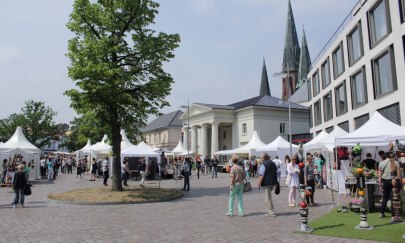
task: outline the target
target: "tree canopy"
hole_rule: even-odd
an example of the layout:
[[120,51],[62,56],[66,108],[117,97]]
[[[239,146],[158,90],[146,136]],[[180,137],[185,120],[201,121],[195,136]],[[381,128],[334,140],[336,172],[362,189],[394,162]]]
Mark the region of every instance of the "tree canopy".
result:
[[120,145],[121,139],[120,128],[127,125],[144,126],[148,114],[158,114],[163,107],[169,105],[165,99],[170,93],[173,80],[170,74],[166,73],[163,68],[163,63],[174,57],[173,50],[178,47],[180,37],[176,34],[156,33],[152,28],[159,4],[151,0],[100,0],[96,1],[84,0],[75,0],[67,27],[76,35],[68,43],[68,56],[71,63],[68,69],[69,76],[76,84],[78,89],[67,90],[65,94],[71,98],[71,105],[80,115],[92,111],[97,120],[110,129],[112,137],[114,159],[114,173],[113,190],[122,190],[119,171],[120,161]]
[[25,106],[22,108],[20,113],[13,113],[8,117],[0,120],[0,137],[2,140],[6,140],[10,138],[14,133],[17,127],[21,126],[26,137],[30,142],[39,148],[43,147],[44,145],[49,144],[50,140],[58,140],[61,132],[58,127],[53,120],[57,113],[50,108],[51,107],[45,106],[45,102],[39,102],[31,100],[25,101]]

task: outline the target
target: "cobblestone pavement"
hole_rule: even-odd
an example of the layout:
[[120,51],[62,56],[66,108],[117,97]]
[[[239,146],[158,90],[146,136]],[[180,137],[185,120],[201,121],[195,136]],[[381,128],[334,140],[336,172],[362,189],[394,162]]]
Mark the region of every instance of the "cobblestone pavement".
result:
[[[144,204],[95,206],[64,204],[47,199],[48,193],[56,193],[78,188],[101,186],[103,181],[89,182],[89,175],[83,180],[77,180],[75,175],[60,175],[54,183],[50,184],[46,182],[37,183],[32,187],[33,194],[26,198],[26,208],[12,208],[10,204],[14,195],[9,188],[0,188],[0,213],[1,217],[0,230],[0,242],[291,242],[364,242],[351,239],[337,238],[294,233],[299,228],[300,222],[299,209],[288,207],[287,198],[288,191],[286,186],[282,186],[280,195],[273,197],[277,214],[275,218],[267,217],[264,213],[265,206],[264,199],[264,192],[256,188],[257,179],[253,179],[252,183],[254,190],[244,196],[245,217],[226,217],[229,189],[229,181],[228,174],[219,173],[217,178],[212,179],[209,175],[201,176],[199,181],[194,174],[191,179],[191,191],[185,193],[184,198],[168,202]],[[315,208],[310,208],[310,220],[319,217],[330,210],[331,194],[329,190],[317,190],[315,196],[320,206]],[[180,181],[166,180],[161,182],[161,186],[167,188],[180,188]],[[157,181],[149,181],[146,186],[157,186]],[[136,180],[128,184],[137,184]]]

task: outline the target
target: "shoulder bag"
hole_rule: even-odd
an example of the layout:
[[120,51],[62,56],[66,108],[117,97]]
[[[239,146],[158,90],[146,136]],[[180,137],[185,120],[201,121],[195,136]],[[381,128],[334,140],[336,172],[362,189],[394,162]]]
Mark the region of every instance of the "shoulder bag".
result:
[[23,190],[24,195],[27,196],[31,195],[32,193],[31,189],[29,185],[26,185]]
[[249,192],[252,191],[252,187],[250,181],[247,181],[245,178],[244,182],[244,186],[243,193]]

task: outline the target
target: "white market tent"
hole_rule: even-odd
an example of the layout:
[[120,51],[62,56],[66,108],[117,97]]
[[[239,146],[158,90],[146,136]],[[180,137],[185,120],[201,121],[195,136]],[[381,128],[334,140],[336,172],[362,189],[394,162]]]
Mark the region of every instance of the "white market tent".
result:
[[[278,152],[286,154],[289,154],[290,152],[290,142],[286,141],[283,137],[279,136],[275,139],[275,140],[268,144],[264,146],[258,148],[257,151],[262,152]],[[298,151],[299,146],[295,145],[296,144],[291,144],[291,146],[294,154],[295,153]]]
[[245,145],[233,150],[234,153],[248,153],[250,154],[255,150],[266,145],[260,138],[256,131],[254,131],[252,137],[249,142]]
[[343,136],[336,138],[335,142],[337,146],[353,146],[360,142],[361,147],[366,147],[387,146],[389,142],[393,142],[398,139],[401,143],[405,143],[405,127],[396,124],[383,117],[380,113],[376,111],[372,117],[362,126],[353,132]]
[[89,149],[92,153],[96,154],[100,153],[107,154],[109,153],[111,148],[113,147],[108,144],[108,139],[107,135],[104,135],[101,141],[96,143],[97,144],[92,145]]
[[189,151],[185,148],[184,147],[182,142],[181,139],[175,149],[174,148],[171,152],[173,155],[177,155],[182,153],[186,153]]
[[[29,142],[24,135],[21,127],[19,125],[11,138],[5,143],[1,145],[0,150],[0,154],[9,155],[9,158],[11,155],[18,154],[22,154],[22,156],[28,156],[26,155],[33,157],[30,159],[34,160],[35,168],[35,173],[31,173],[29,176],[34,175],[36,179],[41,179],[40,174],[39,158],[41,151],[41,150]],[[30,162],[26,160],[27,163]]]
[[151,147],[147,145],[143,142],[142,142],[138,145],[134,145],[128,148],[127,148],[121,152],[121,160],[122,160],[126,157],[158,157],[160,156],[159,153],[155,152]]
[[122,139],[120,147],[121,145],[121,151],[125,150],[125,149],[130,147],[134,145],[129,141],[129,140],[124,129],[121,129],[120,134],[121,132]]
[[328,134],[326,131],[323,131],[320,133],[314,138],[310,141],[303,145],[303,149],[306,151],[311,150],[316,150],[320,148],[319,146],[319,142],[325,138]]
[[343,136],[348,134],[348,132],[347,132],[338,126],[336,126],[332,132],[324,137],[320,142],[319,140],[320,147],[319,147],[322,151],[326,151],[333,152],[333,150],[335,147],[335,139]]
[[213,153],[215,155],[231,155],[235,152],[232,152],[235,150],[224,150],[220,151]]

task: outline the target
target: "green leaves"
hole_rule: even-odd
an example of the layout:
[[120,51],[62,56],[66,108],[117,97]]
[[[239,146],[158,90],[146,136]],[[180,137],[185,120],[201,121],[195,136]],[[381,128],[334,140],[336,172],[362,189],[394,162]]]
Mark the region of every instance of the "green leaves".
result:
[[31,100],[25,101],[25,106],[21,109],[21,113],[17,114],[16,113],[12,114],[7,118],[0,120],[0,137],[2,140],[6,140],[12,136],[17,126],[21,126],[27,139],[33,144],[39,148],[50,142],[50,140],[59,140],[59,136],[62,132],[53,120],[57,113],[49,107],[45,106],[45,102],[38,102]]

